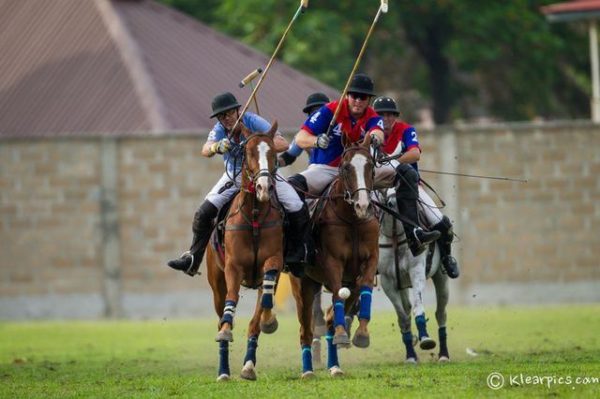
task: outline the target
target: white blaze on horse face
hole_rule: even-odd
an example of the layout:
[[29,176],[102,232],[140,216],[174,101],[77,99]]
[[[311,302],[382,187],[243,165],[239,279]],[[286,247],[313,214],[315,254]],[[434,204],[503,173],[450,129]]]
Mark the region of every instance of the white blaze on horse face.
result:
[[[270,182],[268,176],[261,176],[255,181],[257,199],[262,202],[269,200],[269,184]],[[258,144],[257,148],[259,156],[258,160],[260,171],[269,171],[269,168],[267,155],[270,148],[268,144],[264,142]]]
[[356,175],[357,183],[358,197],[354,204],[355,210],[357,217],[361,218],[365,218],[369,214],[367,214],[369,203],[368,191],[366,185],[365,175],[366,171],[367,159],[363,154],[357,154],[352,158],[351,163],[354,168]]

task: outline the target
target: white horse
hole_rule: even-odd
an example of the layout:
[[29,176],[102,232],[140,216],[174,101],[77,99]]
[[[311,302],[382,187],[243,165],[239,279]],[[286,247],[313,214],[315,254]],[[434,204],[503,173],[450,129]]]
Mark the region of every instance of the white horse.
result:
[[[380,247],[378,269],[381,283],[385,293],[391,301],[397,314],[403,342],[406,348],[406,363],[417,363],[417,356],[413,346],[413,338],[411,330],[411,309],[414,313],[420,348],[428,350],[435,348],[436,342],[429,337],[426,328],[426,321],[423,303],[423,295],[427,278],[431,278],[435,287],[437,308],[435,315],[438,323],[439,357],[440,362],[449,361],[449,356],[446,338],[446,307],[449,299],[448,276],[444,273],[441,265],[438,244],[433,245],[433,251],[430,270],[426,269],[429,250],[415,257],[411,253],[406,242],[406,236],[401,222],[383,210],[381,219],[379,243]],[[397,212],[397,207],[394,189],[388,189],[385,198],[385,205]],[[412,283],[412,295],[409,299],[409,289]]]

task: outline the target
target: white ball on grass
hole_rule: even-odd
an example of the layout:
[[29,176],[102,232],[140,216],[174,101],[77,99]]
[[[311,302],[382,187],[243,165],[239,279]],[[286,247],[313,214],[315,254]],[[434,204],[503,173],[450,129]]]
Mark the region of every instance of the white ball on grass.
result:
[[343,299],[345,300],[346,299],[350,296],[351,292],[350,291],[347,287],[342,287],[338,292],[338,296]]

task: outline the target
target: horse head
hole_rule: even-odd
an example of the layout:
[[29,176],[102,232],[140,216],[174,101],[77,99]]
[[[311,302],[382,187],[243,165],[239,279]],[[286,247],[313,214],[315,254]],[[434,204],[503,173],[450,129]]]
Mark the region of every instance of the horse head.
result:
[[375,163],[370,151],[371,138],[368,134],[362,143],[350,143],[343,134],[342,137],[342,143],[345,147],[339,169],[340,180],[342,181],[344,199],[352,206],[356,215],[360,219],[364,219],[369,216],[370,194],[373,188]]
[[269,201],[274,185],[273,175],[275,171],[276,161],[276,153],[274,149],[274,136],[277,130],[277,122],[274,122],[269,132],[265,133],[252,133],[246,128],[242,126],[242,133],[247,139],[244,144],[244,164],[242,176],[242,187],[244,191],[254,193],[260,202],[265,202]]

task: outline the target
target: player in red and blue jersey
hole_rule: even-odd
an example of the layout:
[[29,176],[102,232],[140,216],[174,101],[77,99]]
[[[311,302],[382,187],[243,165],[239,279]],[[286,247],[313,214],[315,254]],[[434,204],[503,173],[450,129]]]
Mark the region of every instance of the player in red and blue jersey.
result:
[[[374,108],[383,119],[385,139],[381,149],[388,155],[401,155],[397,159],[398,165],[396,169],[411,169],[417,172],[418,180],[418,163],[421,153],[417,132],[413,126],[399,119],[399,112],[395,101],[389,97],[378,97],[373,104]],[[456,260],[451,254],[451,245],[454,236],[450,219],[442,214],[431,198],[419,183],[418,188],[418,197],[420,206],[430,229],[438,231],[441,235],[438,241],[441,254],[442,265],[450,278],[457,278],[459,274],[459,268]],[[413,192],[408,195],[414,196]]]
[[[368,133],[374,146],[380,146],[384,141],[383,120],[369,104],[374,94],[374,86],[370,77],[365,74],[359,73],[353,77],[346,96],[342,101],[341,107],[331,134],[327,131],[330,125],[338,104],[336,101],[326,104],[308,118],[295,138],[296,144],[303,149],[312,149],[308,169],[301,173],[290,177],[288,181],[298,190],[299,194],[308,193],[312,195],[318,195],[338,176],[338,167],[343,153],[342,134],[351,142],[357,142],[363,140]],[[405,227],[411,250],[415,253],[422,251],[425,244],[434,240],[439,236],[439,232],[426,232],[418,226],[415,197],[410,206],[400,207],[400,211],[408,222]],[[396,181],[396,170],[390,165],[380,165],[375,168],[375,188],[391,187]],[[402,192],[408,184],[414,185],[413,190],[417,191],[418,178],[414,181],[402,185],[397,189]]]

